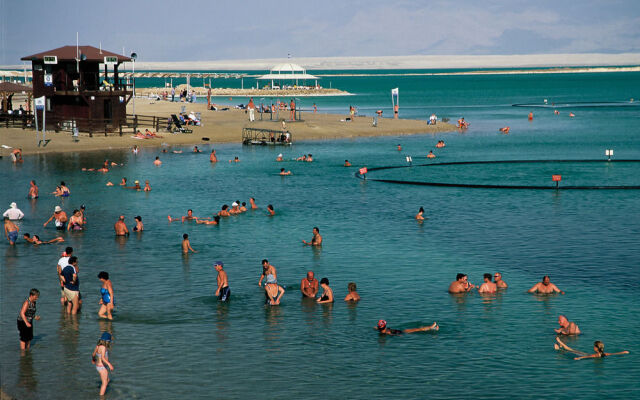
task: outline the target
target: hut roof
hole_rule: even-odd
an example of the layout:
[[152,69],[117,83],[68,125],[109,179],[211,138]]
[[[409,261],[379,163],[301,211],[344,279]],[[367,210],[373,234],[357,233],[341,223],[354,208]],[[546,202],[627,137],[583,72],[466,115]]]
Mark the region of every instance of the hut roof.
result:
[[[44,56],[57,56],[59,61],[72,61],[76,60],[76,46],[64,46],[58,48],[27,56],[21,58],[21,60],[28,61],[42,60]],[[86,61],[103,62],[105,56],[117,57],[119,62],[128,61],[132,59],[123,55],[96,48],[92,46],[78,46],[79,53],[86,56]]]

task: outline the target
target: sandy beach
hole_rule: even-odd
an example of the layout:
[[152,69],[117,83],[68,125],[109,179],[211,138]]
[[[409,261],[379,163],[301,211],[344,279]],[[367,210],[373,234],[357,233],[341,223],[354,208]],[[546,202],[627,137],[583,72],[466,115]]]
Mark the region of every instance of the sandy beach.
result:
[[[265,121],[260,121],[260,114],[256,112],[256,121],[250,123],[244,110],[212,111],[206,110],[206,104],[199,104],[158,101],[154,102],[147,99],[136,99],[136,114],[142,115],[168,117],[172,114],[178,114],[182,105],[186,105],[186,111],[202,112],[202,126],[193,126],[193,134],[172,134],[163,129],[157,133],[164,137],[153,139],[133,139],[130,134],[105,136],[95,133],[93,137],[81,132],[79,142],[74,142],[69,132],[59,132],[47,131],[47,139],[52,139],[46,147],[38,147],[35,130],[23,130],[19,128],[0,128],[0,144],[23,149],[24,155],[58,152],[92,151],[106,149],[129,148],[135,145],[142,147],[157,147],[165,143],[169,145],[186,145],[206,143],[241,143],[242,127],[251,127],[269,129],[281,129],[281,121],[268,121],[269,115],[264,113]],[[372,127],[372,117],[356,117],[353,122],[342,122],[348,115],[344,115],[302,112],[303,121],[287,122],[287,128],[290,132],[294,143],[303,140],[321,140],[360,137],[407,135],[421,133],[430,134],[457,130],[453,124],[439,123],[433,126],[426,125],[426,120],[381,118],[377,127]],[[2,156],[8,156],[10,150],[2,149]],[[132,114],[132,105],[130,101],[127,112]],[[288,111],[280,115],[288,117]],[[209,138],[208,142],[201,138]]]

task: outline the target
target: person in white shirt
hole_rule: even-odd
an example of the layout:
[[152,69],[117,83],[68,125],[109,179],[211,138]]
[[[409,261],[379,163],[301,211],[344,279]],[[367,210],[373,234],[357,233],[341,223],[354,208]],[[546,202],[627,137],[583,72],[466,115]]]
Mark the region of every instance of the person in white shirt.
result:
[[17,204],[14,202],[12,202],[9,209],[8,209],[4,212],[3,217],[7,217],[11,220],[19,220],[23,218],[24,214],[21,210],[17,208]]

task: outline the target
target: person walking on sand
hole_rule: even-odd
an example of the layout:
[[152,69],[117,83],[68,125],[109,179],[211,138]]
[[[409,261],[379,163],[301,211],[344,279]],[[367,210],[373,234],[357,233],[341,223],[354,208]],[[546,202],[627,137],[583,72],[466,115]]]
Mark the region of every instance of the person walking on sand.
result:
[[104,332],[98,342],[92,354],[92,362],[96,367],[96,369],[99,374],[101,379],[100,396],[104,396],[108,384],[110,380],[109,378],[109,374],[107,367],[112,371],[115,369],[109,360],[109,355],[108,348],[110,348],[112,339],[112,335],[108,332]]
[[39,297],[40,293],[38,289],[32,288],[27,299],[22,304],[17,320],[17,325],[20,337],[20,350],[26,350],[30,348],[30,343],[33,338],[33,321],[41,319],[36,314],[36,303]]
[[249,113],[249,121],[251,122],[255,121],[255,105],[253,99],[254,98],[250,98],[247,108]]
[[218,272],[217,277],[217,289],[214,296],[217,296],[219,301],[223,302],[227,302],[230,297],[230,290],[228,282],[228,277],[226,272],[223,268],[223,263],[220,261],[215,261],[214,266],[215,270]]
[[188,254],[189,251],[193,251],[191,252],[196,253],[198,252],[196,251],[191,247],[190,242],[188,238],[188,234],[184,233],[186,234],[183,234],[182,248],[182,253],[184,254]]
[[115,305],[114,298],[114,293],[112,284],[109,278],[109,274],[104,271],[100,271],[97,276],[102,283],[100,291],[101,297],[99,301],[100,307],[98,314],[100,318],[106,318],[110,320],[114,319],[113,318],[112,313]]
[[431,330],[439,330],[439,327],[436,322],[429,326],[422,326],[422,327],[400,330],[389,328],[387,326],[387,322],[384,320],[379,320],[377,326],[373,328],[378,331],[379,334],[392,335],[397,335],[413,333],[418,332],[425,332]]
[[296,118],[295,114],[296,110],[296,104],[293,98],[292,98],[290,102],[290,120],[295,122]]
[[10,245],[14,245],[16,243],[18,236],[19,231],[19,227],[11,221],[10,221],[9,217],[4,216],[4,227],[5,235]]
[[319,233],[319,228],[314,226],[313,230],[313,234],[312,239],[308,242],[304,240],[301,241],[306,245],[317,246],[321,246],[322,244],[322,237]]

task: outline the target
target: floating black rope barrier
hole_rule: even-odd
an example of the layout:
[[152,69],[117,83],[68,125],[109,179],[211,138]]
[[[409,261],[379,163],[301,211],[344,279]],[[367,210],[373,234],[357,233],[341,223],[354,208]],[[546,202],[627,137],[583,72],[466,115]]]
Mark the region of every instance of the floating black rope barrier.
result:
[[366,177],[366,173],[383,170],[405,168],[428,167],[434,167],[456,165],[510,164],[556,163],[640,163],[640,160],[590,160],[509,160],[487,161],[472,161],[452,162],[434,163],[415,165],[387,166],[368,168],[364,174],[359,171],[355,173],[355,177],[361,179],[368,181],[425,186],[468,188],[499,189],[519,189],[542,190],[635,190],[640,189],[640,185],[627,185],[605,186],[600,185],[586,186],[573,185],[569,186],[558,186],[557,184],[552,186],[528,185],[512,185],[478,184],[450,183],[442,182],[409,181],[390,179],[372,179]]
[[587,102],[555,103],[524,103],[512,104],[513,107],[540,108],[587,108],[610,107],[636,107],[640,106],[640,102],[621,101],[611,102],[598,102],[591,101]]

